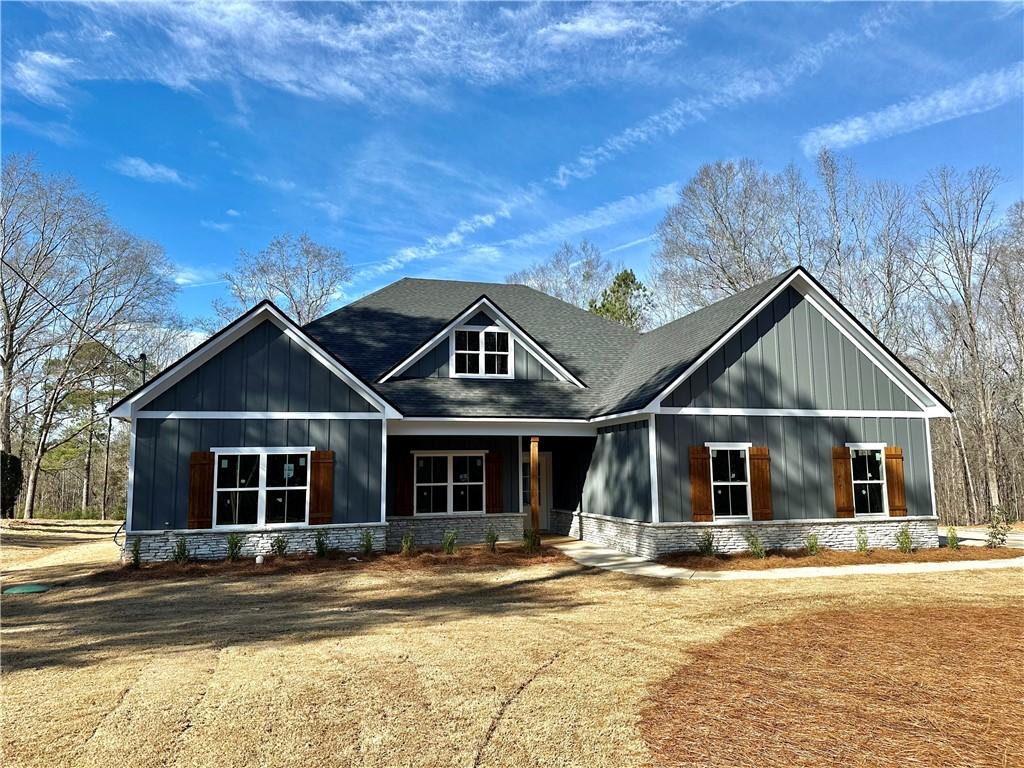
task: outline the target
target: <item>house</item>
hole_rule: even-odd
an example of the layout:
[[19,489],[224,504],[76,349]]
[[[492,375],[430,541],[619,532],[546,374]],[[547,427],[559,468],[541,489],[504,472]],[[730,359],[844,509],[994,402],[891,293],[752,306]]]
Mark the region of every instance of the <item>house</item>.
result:
[[290,551],[312,550],[318,531],[333,548],[356,549],[368,531],[375,549],[395,549],[410,530],[418,546],[437,545],[449,529],[464,543],[482,541],[491,528],[503,539],[520,539],[526,526],[566,534],[646,557],[693,548],[708,530],[722,551],[744,549],[748,531],[756,530],[768,547],[799,546],[814,532],[823,546],[852,549],[861,528],[873,546],[891,546],[900,527],[908,525],[918,547],[938,543],[929,421],[951,415],[947,406],[801,267],[642,335],[522,285],[403,279],[300,328],[269,301],[259,304],[112,408],[111,415],[131,421],[126,547],[138,539],[143,560],[167,559],[180,538],[194,557],[223,558],[229,533],[239,534],[247,554],[268,551],[274,537],[285,537]]

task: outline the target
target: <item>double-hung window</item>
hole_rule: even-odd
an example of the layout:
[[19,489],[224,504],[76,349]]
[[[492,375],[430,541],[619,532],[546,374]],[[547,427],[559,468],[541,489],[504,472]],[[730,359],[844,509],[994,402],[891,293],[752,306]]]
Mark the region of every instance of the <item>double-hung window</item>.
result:
[[215,474],[214,525],[218,527],[233,526],[269,526],[307,523],[309,503],[309,468],[311,448],[215,448]]
[[497,325],[492,327],[464,327],[455,330],[453,340],[454,376],[502,377],[507,378],[512,376],[510,333]]
[[707,443],[710,450],[712,505],[715,519],[750,518],[750,494],[748,451],[750,444],[744,443]]
[[852,480],[855,512],[856,516],[876,515],[881,516],[888,515],[887,504],[884,452],[885,444],[849,443],[852,466]]
[[415,473],[414,482],[414,514],[480,513],[485,511],[484,492],[485,475],[484,460],[485,454],[481,452],[460,452],[449,454],[415,453],[414,458]]

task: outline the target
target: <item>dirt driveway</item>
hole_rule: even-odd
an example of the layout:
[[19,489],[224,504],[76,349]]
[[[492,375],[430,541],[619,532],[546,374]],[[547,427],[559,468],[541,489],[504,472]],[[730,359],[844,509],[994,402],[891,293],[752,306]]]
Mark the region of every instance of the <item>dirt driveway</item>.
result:
[[[700,651],[746,627],[781,623],[825,611],[956,611],[961,604],[1024,616],[1024,572],[1017,570],[904,577],[872,577],[769,583],[684,583],[648,580],[585,569],[565,559],[518,567],[394,569],[383,560],[311,573],[126,580],[105,575],[77,576],[47,594],[3,598],[2,742],[4,766],[615,766],[644,766],[656,761],[639,722],[655,691]],[[40,571],[52,579],[79,566],[44,561]]]

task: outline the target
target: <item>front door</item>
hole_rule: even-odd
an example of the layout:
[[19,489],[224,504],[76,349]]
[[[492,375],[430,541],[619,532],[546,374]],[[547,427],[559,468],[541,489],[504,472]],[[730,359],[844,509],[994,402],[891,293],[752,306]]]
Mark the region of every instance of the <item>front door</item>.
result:
[[[549,529],[549,514],[551,507],[551,453],[542,451],[538,455],[540,510],[540,527],[543,532]],[[531,524],[530,515],[530,456],[528,452],[524,452],[521,457],[522,464],[521,475],[522,479],[521,500],[521,510],[525,513],[524,524],[524,529],[528,530]]]

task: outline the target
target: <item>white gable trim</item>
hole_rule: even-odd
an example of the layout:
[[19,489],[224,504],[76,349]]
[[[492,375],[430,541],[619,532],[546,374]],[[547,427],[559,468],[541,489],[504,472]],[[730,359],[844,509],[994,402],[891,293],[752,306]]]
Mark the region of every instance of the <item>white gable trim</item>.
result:
[[929,407],[922,399],[933,399],[908,373],[906,382],[895,376],[881,360],[889,361],[902,371],[907,371],[906,366],[890,354],[869,334],[852,321],[849,311],[835,302],[810,279],[802,269],[798,269],[742,317],[729,332],[720,337],[716,342],[657,395],[644,410],[650,412],[658,412],[662,407],[663,400],[745,327],[787,288],[792,287],[797,291],[860,351],[864,354],[928,416],[947,417],[951,415],[946,408],[937,402]]
[[[438,343],[448,337],[454,329],[465,324],[478,312],[484,309],[488,310],[495,315],[498,322],[511,333],[515,341],[536,357],[558,380],[570,382],[581,388],[585,388],[584,384],[527,335],[528,334],[486,297],[481,297],[410,355],[391,368],[377,382],[383,383],[405,371],[420,359]],[[513,350],[512,367],[514,371],[514,352]]]
[[228,326],[194,353],[187,355],[163,371],[129,398],[120,403],[110,412],[110,416],[126,418],[134,417],[137,411],[244,336],[264,320],[270,321],[312,357],[368,400],[387,418],[401,418],[401,414],[336,360],[325,352],[283,313],[270,303],[265,303]]

